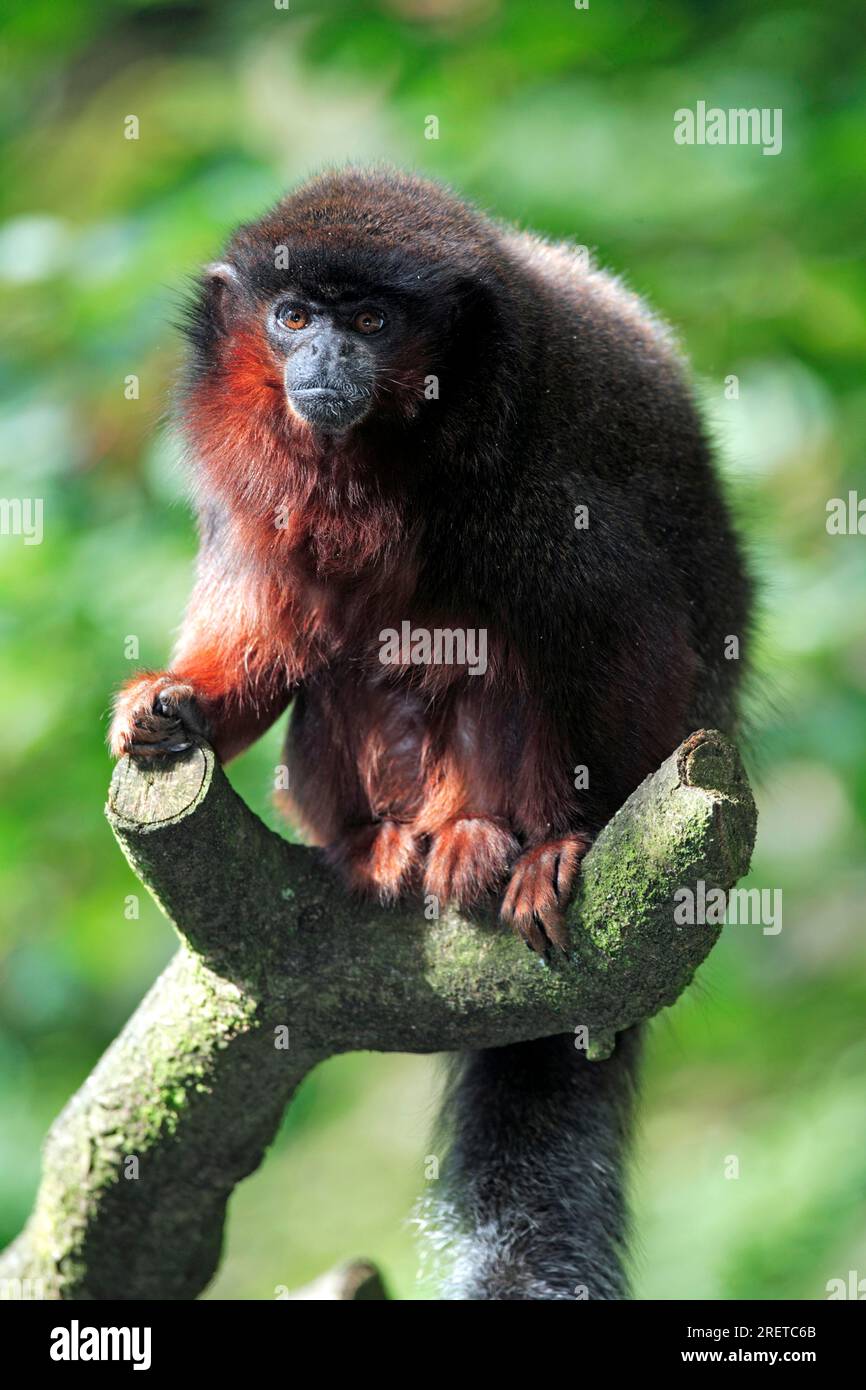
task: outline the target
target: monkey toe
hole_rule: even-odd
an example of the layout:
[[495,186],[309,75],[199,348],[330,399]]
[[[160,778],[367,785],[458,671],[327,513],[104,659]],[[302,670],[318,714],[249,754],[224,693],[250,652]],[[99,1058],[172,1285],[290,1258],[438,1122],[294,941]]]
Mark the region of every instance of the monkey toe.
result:
[[453,820],[433,835],[428,855],[424,883],[425,892],[434,896],[442,903],[453,901],[464,907],[472,904],[495,890],[503,880],[518,851],[517,841],[504,825],[482,817],[466,817]]
[[572,835],[559,840],[547,842],[525,853],[515,865],[501,908],[501,916],[533,950],[544,955],[552,945],[564,952],[567,948],[567,934],[565,924],[565,910],[574,888],[581,861],[589,846],[588,838],[581,835]]

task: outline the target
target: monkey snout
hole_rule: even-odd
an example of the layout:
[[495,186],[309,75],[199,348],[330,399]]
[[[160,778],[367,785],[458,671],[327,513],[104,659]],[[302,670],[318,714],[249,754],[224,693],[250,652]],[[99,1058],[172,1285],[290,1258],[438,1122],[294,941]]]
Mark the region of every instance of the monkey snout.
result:
[[286,387],[286,398],[290,409],[307,423],[324,431],[342,432],[359,423],[367,413],[372,401],[372,389],[368,384],[341,379],[326,378]]
[[291,354],[285,365],[284,386],[289,409],[308,424],[324,431],[342,432],[359,423],[367,413],[372,403],[373,387],[372,365],[367,355],[354,351],[346,353],[343,342],[332,340],[328,341],[310,341]]

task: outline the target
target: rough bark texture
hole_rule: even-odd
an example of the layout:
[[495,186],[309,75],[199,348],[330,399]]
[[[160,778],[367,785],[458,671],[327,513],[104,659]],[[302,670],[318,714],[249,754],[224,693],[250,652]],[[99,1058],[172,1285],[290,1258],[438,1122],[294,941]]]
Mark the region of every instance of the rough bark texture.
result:
[[181,949],[48,1134],[38,1202],[26,1229],[0,1259],[0,1279],[38,1280],[46,1298],[190,1299],[202,1291],[218,1266],[226,1201],[235,1185],[258,1166],[292,1094],[311,1067],[330,1054],[359,1049],[423,1052],[488,1047],[586,1027],[590,1057],[608,1056],[618,1030],[650,1016],[679,996],[719,935],[718,926],[675,926],[674,893],[699,881],[728,890],[748,868],[755,830],[755,807],[737,752],[721,734],[703,731],[692,736],[636,791],[599,838],[584,864],[580,889],[570,913],[571,957],[547,966],[487,915],[470,920],[451,909],[429,922],[419,905],[388,909],[351,900],[314,851],[287,843],[264,826],[236,795],[206,745],[160,771],[122,760],[112,781],[107,814],[121,848],[181,936]]

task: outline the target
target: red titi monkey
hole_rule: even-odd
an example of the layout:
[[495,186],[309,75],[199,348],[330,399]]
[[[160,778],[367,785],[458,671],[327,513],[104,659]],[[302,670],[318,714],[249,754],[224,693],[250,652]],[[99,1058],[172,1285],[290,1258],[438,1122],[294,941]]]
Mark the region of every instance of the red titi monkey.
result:
[[[119,694],[109,740],[115,756],[171,757],[204,735],[224,761],[239,754],[293,702],[288,744],[292,815],[355,889],[388,901],[420,891],[467,907],[498,894],[503,918],[539,953],[566,946],[562,918],[586,847],[628,794],[696,727],[733,728],[740,662],[725,660],[725,638],[746,635],[751,590],[680,361],[669,334],[635,297],[573,250],[494,223],[436,185],[401,173],[352,169],[318,177],[231,238],[222,260],[205,271],[187,326],[191,352],[183,401],[184,432],[196,477],[201,539],[197,581],[169,670],[138,675]],[[608,1062],[587,1063],[566,1036],[475,1054],[466,1060],[449,1102],[455,1133],[440,1209],[462,1244],[450,1292],[466,1299],[548,1299],[625,1297],[622,1156],[628,1133],[639,1040],[632,1029]],[[384,659],[390,632],[484,634],[485,664]]]

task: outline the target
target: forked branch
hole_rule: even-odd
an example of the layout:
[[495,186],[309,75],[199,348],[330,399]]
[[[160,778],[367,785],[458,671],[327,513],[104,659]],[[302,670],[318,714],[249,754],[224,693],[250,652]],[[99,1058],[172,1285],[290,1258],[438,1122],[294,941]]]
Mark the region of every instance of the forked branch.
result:
[[258,1166],[297,1085],[317,1062],[338,1052],[361,1049],[425,1052],[487,1047],[585,1028],[589,1056],[607,1056],[619,1031],[676,1001],[719,934],[718,925],[675,926],[674,893],[699,882],[728,890],[748,868],[755,830],[755,806],[737,751],[723,735],[703,730],[689,739],[635,792],[602,833],[584,863],[578,895],[569,913],[571,958],[547,966],[488,916],[470,920],[450,908],[430,922],[418,904],[388,909],[351,900],[314,851],[290,844],[266,828],[234,792],[209,748],[202,745],[161,771],[123,759],[113,774],[107,816],[129,863],[175,925],[181,949],[47,1135],[40,1192],[27,1228],[0,1259],[0,1279],[38,1281],[43,1296],[67,1299],[191,1299],[203,1290],[218,1265],[226,1203],[235,1185]]

